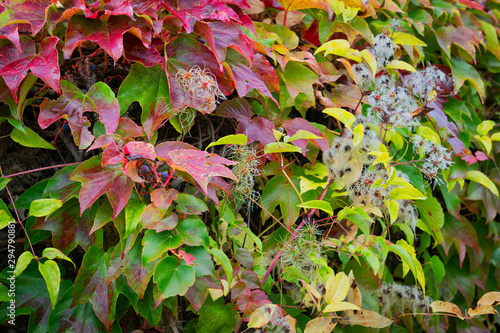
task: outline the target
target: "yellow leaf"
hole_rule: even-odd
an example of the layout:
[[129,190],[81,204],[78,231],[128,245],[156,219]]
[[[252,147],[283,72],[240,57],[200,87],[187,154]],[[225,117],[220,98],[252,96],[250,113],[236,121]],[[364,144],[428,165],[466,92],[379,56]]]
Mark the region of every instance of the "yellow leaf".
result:
[[430,306],[431,306],[433,312],[442,312],[449,313],[457,315],[457,317],[463,320],[464,320],[464,318],[460,309],[457,305],[454,304],[449,302],[439,301],[435,301],[433,302],[432,302]]
[[328,304],[342,301],[346,298],[350,285],[350,281],[348,277],[343,272],[339,272],[334,276],[330,276],[326,284],[325,300]]
[[478,306],[483,306],[487,305],[496,306],[499,304],[500,304],[500,292],[488,292],[481,297],[478,302],[477,301]]
[[417,130],[417,134],[437,144],[441,144],[441,142],[438,134],[433,130],[428,127],[422,126],[420,126]]
[[329,41],[322,45],[316,50],[315,55],[319,52],[324,51],[325,55],[333,54],[351,59],[359,63],[362,61],[361,53],[355,49],[351,49],[350,44],[347,40],[343,39],[337,39]]
[[336,319],[335,318],[329,317],[318,317],[308,322],[305,328],[304,333],[328,333],[332,331],[335,326],[336,326],[337,322],[333,322],[331,321]]
[[323,311],[326,312],[346,311],[347,310],[360,310],[360,309],[357,305],[347,302],[335,302],[327,305]]
[[303,280],[302,279],[298,279],[303,285],[304,286],[311,297],[312,300],[318,309],[319,309],[319,302],[321,299],[322,298],[318,291],[314,288],[308,284]]
[[392,224],[397,220],[399,209],[399,205],[397,201],[395,200],[387,200],[386,198],[385,203],[385,205],[389,208],[391,224]]
[[354,138],[353,143],[354,147],[355,147],[362,141],[364,132],[364,127],[362,124],[358,124],[354,129],[352,132],[354,134]]
[[500,141],[500,132],[496,133],[493,133],[495,134],[491,135],[490,139],[493,141]]
[[352,125],[356,119],[354,115],[351,113],[341,108],[328,108],[322,111],[325,113],[337,119],[350,129]]
[[288,11],[307,9],[313,8],[322,9],[328,12],[330,12],[331,11],[330,6],[327,0],[279,0],[280,4]]
[[387,69],[398,69],[410,71],[416,73],[417,71],[413,66],[405,62],[397,60],[394,60],[389,63],[386,66]]
[[248,325],[249,328],[259,328],[265,325],[270,321],[273,314],[276,310],[278,306],[279,305],[271,304],[267,304],[262,306],[253,312],[250,318]]
[[392,36],[392,41],[397,44],[400,45],[415,45],[426,46],[428,45],[416,37],[412,35],[402,32],[395,32]]
[[470,317],[475,317],[486,314],[497,314],[498,316],[498,312],[490,305],[485,305],[483,306],[471,308],[468,309],[468,313]]
[[391,325],[393,322],[392,320],[373,311],[362,309],[354,314],[354,311],[347,311],[348,316],[345,319],[351,326],[356,325],[360,325],[366,327],[379,328],[383,328]]
[[376,59],[373,55],[369,50],[365,49],[360,52],[363,59],[371,70],[373,75],[374,78],[377,72],[377,63]]
[[486,187],[494,194],[498,197],[499,197],[499,193],[497,188],[496,187],[496,186],[486,175],[479,171],[467,171],[465,177],[465,179],[471,180],[481,184],[482,185]]

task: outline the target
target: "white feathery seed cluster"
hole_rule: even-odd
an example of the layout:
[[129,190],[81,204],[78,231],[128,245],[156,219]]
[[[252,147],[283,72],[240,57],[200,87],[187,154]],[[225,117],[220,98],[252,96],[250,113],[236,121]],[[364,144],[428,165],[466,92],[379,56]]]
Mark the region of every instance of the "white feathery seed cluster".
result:
[[[248,197],[252,198],[253,200],[258,201],[260,197],[260,193],[254,189],[255,181],[255,177],[261,175],[260,166],[261,162],[258,158],[256,148],[252,146],[240,145],[232,145],[225,148],[222,155],[227,158],[239,162],[232,167],[232,171],[239,181],[233,185],[233,200],[238,201],[242,201],[248,205],[251,201]],[[246,194],[248,196],[244,196],[242,193]]]
[[368,110],[370,116],[378,120],[379,123],[387,124],[396,127],[408,127],[413,128],[420,125],[418,119],[412,117],[411,112],[418,108],[418,105],[410,94],[392,78],[387,75],[382,75],[376,79],[377,88],[369,94],[369,102],[371,106]]
[[202,103],[201,107],[205,109],[214,109],[218,97],[219,98],[225,100],[226,98],[220,90],[215,76],[209,71],[211,70],[207,68],[203,70],[198,66],[194,66],[186,70],[182,69],[177,72],[176,79],[184,91],[192,98]]
[[411,140],[414,150],[424,158],[424,161],[420,168],[425,177],[430,181],[435,181],[434,185],[437,183],[441,183],[442,181],[438,176],[440,171],[448,169],[453,164],[452,159],[451,152],[441,145],[437,144],[426,138],[423,138],[419,135],[414,135]]
[[320,238],[322,233],[315,224],[306,223],[298,232],[295,238],[287,244],[280,258],[280,264],[283,269],[292,265],[296,267],[307,275],[307,272],[312,272],[315,270],[316,264],[311,257],[311,253],[316,256],[321,256],[322,250],[322,246],[318,238]]
[[377,67],[385,67],[389,59],[393,57],[396,49],[396,45],[391,39],[391,38],[382,33],[375,36],[374,40],[374,44],[372,48],[370,48],[371,53],[375,56],[377,63]]
[[372,89],[374,85],[373,74],[371,70],[363,63],[359,63],[352,66],[352,72],[355,76],[356,80],[363,91],[370,90]]
[[382,306],[382,312],[384,313],[392,309],[402,314],[406,311],[410,311],[413,313],[424,313],[429,312],[429,308],[432,301],[432,298],[428,296],[424,296],[422,292],[415,286],[408,286],[395,283],[383,284],[376,292],[378,301]]
[[445,88],[453,85],[453,78],[447,75],[435,66],[427,66],[424,70],[405,76],[404,86],[407,87],[411,94],[420,99],[420,101],[424,104],[431,101],[432,96],[431,95],[434,90],[438,94],[444,90]]
[[380,143],[375,132],[368,127],[365,127],[362,141],[355,148],[353,139],[346,136],[337,137],[334,141],[331,148],[324,153],[323,157],[323,161],[335,181],[343,183],[346,187],[350,186],[360,178],[364,166],[370,165],[375,160],[375,156],[368,154],[371,150],[378,150]]
[[[368,207],[377,207],[381,212],[386,210],[384,201],[390,197],[390,192],[396,186],[389,186],[384,189],[382,186],[372,188],[373,183],[382,177],[382,183],[385,183],[389,179],[385,169],[376,167],[372,167],[370,168],[365,168],[359,179],[349,187],[347,193],[355,206]],[[411,226],[414,231],[418,220],[418,212],[414,204],[407,200],[396,200],[399,206],[398,217],[395,222],[405,223]],[[406,181],[409,182],[408,176],[398,170],[396,176],[401,178]]]

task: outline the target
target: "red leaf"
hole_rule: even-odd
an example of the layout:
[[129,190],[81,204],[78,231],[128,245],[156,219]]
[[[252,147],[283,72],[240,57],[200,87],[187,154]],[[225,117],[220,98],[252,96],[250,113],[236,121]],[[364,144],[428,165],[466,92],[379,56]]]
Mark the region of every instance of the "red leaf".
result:
[[157,64],[161,65],[163,69],[165,65],[164,58],[160,54],[156,48],[152,47],[145,47],[143,43],[139,39],[134,37],[135,38],[128,38],[124,39],[124,44],[125,56],[129,61],[133,61],[138,62],[142,64],[146,67],[151,67]]
[[191,265],[195,260],[195,257],[191,254],[189,254],[184,251],[179,249],[178,252],[178,253],[184,261],[185,261],[187,265]]
[[237,13],[220,0],[177,0],[177,6],[173,6],[173,1],[169,0],[164,2],[166,7],[176,16],[180,18],[187,33],[190,33],[193,29],[194,24],[198,21],[210,19],[219,20],[228,23],[232,21],[241,22]]
[[178,216],[174,213],[169,213],[164,217],[164,210],[158,207],[153,204],[149,204],[145,209],[141,217],[141,221],[144,228],[148,229],[152,229],[159,233],[166,230],[171,230],[177,226],[178,220]]
[[478,237],[476,232],[473,226],[469,223],[464,216],[461,221],[450,215],[447,212],[445,215],[445,223],[443,229],[443,241],[442,245],[445,250],[447,256],[450,247],[453,242],[459,253],[460,261],[460,267],[461,267],[466,254],[466,244],[472,248],[479,254]]
[[248,139],[248,143],[252,142],[257,141],[261,142],[264,146],[269,143],[276,142],[273,132],[273,130],[275,127],[271,121],[265,118],[261,117],[257,117],[248,122],[241,122],[238,127],[236,133],[239,134],[245,134]]
[[480,42],[474,31],[464,26],[456,27],[452,25],[447,25],[449,26],[444,26],[436,30],[436,37],[439,44],[444,51],[449,55],[451,51],[451,43],[455,44],[461,47],[468,52],[469,55],[475,58],[476,46],[477,48]]
[[246,99],[240,98],[236,98],[223,102],[217,109],[215,115],[220,116],[226,118],[235,118],[239,122],[245,122],[249,121],[252,117],[253,113],[252,114],[252,109],[249,103]]
[[154,268],[157,262],[157,260],[149,262],[143,267],[142,260],[142,254],[143,248],[141,245],[141,239],[138,239],[130,250],[125,257],[123,261],[124,271],[127,281],[129,285],[140,297],[142,299],[147,288],[150,279],[154,272]]
[[2,21],[8,23],[29,23],[31,26],[32,34],[33,36],[37,34],[43,26],[45,22],[48,10],[52,3],[50,0],[8,0],[2,3],[6,10],[1,14],[4,16]]
[[253,49],[253,41],[243,34],[239,28],[233,23],[228,24],[223,22],[213,22],[211,23],[197,22],[195,26],[195,32],[204,38],[210,48],[216,57],[218,62],[220,65],[220,70],[222,70],[221,60],[225,60],[227,47],[231,47],[232,48],[244,56],[250,61],[253,61],[254,56]]
[[80,217],[78,201],[75,199],[69,199],[63,206],[48,217],[37,218],[30,230],[48,230],[52,232],[52,240],[53,246],[67,254],[79,244],[86,252],[92,245],[98,243],[98,238],[96,234],[90,234],[92,223],[89,211],[83,212]]
[[0,39],[6,39],[10,40],[19,51],[20,52],[22,52],[22,50],[19,38],[19,34],[17,25],[8,25],[1,28],[0,29]]
[[163,3],[162,1],[154,0],[130,0],[129,2],[132,7],[134,12],[139,15],[146,15],[155,18],[157,18],[157,14],[159,10],[163,7]]
[[274,68],[271,65],[262,55],[256,54],[252,65],[244,56],[230,49],[227,52],[226,62],[229,66],[231,71],[230,75],[233,79],[236,85],[236,88],[240,97],[245,97],[251,88],[254,88],[272,100],[278,105],[278,103],[271,94],[270,89],[277,92],[279,89],[279,80]]
[[[306,119],[297,117],[297,118],[286,120],[283,122],[283,126],[286,130],[288,135],[292,136],[299,130],[305,130],[310,132],[320,137],[324,137],[320,130],[315,127],[308,121]],[[308,141],[310,141],[317,146],[323,151],[329,150],[329,145],[326,139],[312,139],[310,140],[302,139],[294,141],[293,144],[305,150]]]
[[104,13],[104,15],[124,15],[128,16],[133,19],[134,19],[134,14],[133,9],[128,0],[111,0],[105,4],[103,9]]
[[94,137],[88,130],[89,122],[83,114],[86,112],[95,112],[99,114],[99,119],[103,123],[108,134],[114,133],[117,129],[119,116],[119,104],[111,88],[102,82],[98,82],[90,88],[87,94],[83,94],[80,90],[68,81],[61,81],[62,96],[55,100],[46,100],[41,104],[38,122],[43,130],[51,124],[61,118],[67,119],[70,127],[73,134],[75,143],[81,148],[87,148],[91,144]]
[[475,155],[477,159],[478,160],[483,161],[488,160],[488,156],[482,152],[481,151],[477,151],[476,150]]
[[208,185],[213,177],[217,177],[218,176],[228,178],[238,181],[238,180],[231,171],[231,170],[223,165],[233,165],[237,163],[226,159],[216,155],[194,149],[180,149],[172,150],[167,148],[172,144],[166,142],[157,146],[157,157],[164,160],[174,169],[183,171],[190,175],[199,187],[202,192],[207,196]]
[[20,83],[29,70],[36,76],[42,79],[54,90],[59,91],[59,82],[60,76],[57,51],[55,47],[58,41],[58,37],[48,37],[43,40],[40,45],[40,49],[38,53],[36,52],[35,43],[30,39],[22,37],[20,41],[22,52],[20,52],[14,44],[6,40],[0,41],[0,73],[11,91],[17,103],[17,90]]
[[159,189],[155,189],[151,194],[151,199],[155,206],[156,206],[163,210],[167,210],[170,206],[172,202],[172,201],[177,199],[178,192],[175,188],[170,188],[167,190],[160,188]]
[[118,297],[118,293],[115,288],[115,281],[106,284],[106,273],[109,266],[110,255],[97,246],[93,246],[85,255],[83,261],[75,281],[73,296],[72,306],[90,301],[96,315],[100,320],[109,330],[115,318],[116,301]]
[[107,21],[100,19],[89,19],[79,15],[75,15],[69,20],[65,40],[65,44],[62,50],[65,58],[70,58],[73,51],[78,45],[85,41],[92,41],[96,43],[116,61],[121,57],[123,49],[123,34],[130,32],[141,40],[146,48],[150,45],[152,36],[151,27],[149,23],[144,18],[138,18],[134,21],[130,18],[126,16],[110,16]]
[[[250,291],[247,287],[239,296],[236,301],[236,309],[243,312],[243,317],[247,317],[256,310],[260,307],[267,304],[272,304],[265,292],[259,289]],[[246,318],[247,321],[250,318]]]
[[79,199],[81,207],[80,210],[81,214],[102,195],[106,193],[113,209],[114,213],[113,218],[115,218],[121,210],[125,207],[132,192],[134,184],[127,176],[123,174],[121,166],[117,164],[113,165],[101,166],[101,159],[97,156],[82,163],[72,174],[70,178],[82,183],[82,187],[80,191]]
[[123,162],[123,156],[122,152],[117,145],[113,142],[110,142],[106,147],[103,153],[102,158],[102,163],[101,161],[102,166],[106,166],[108,164],[114,164],[118,163]]
[[134,141],[126,144],[123,149],[123,153],[126,158],[131,160],[134,159],[146,159],[154,161],[156,158],[155,148],[152,144],[139,141]]

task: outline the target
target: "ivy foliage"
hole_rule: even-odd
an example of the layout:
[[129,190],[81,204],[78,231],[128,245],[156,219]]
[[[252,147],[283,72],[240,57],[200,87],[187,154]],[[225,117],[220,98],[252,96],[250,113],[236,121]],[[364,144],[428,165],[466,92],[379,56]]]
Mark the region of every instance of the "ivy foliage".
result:
[[[280,0],[276,1],[184,0],[65,0],[4,0],[0,4],[0,128],[6,149],[0,149],[1,173],[0,228],[8,234],[4,250],[7,259],[0,274],[0,322],[33,332],[151,332],[156,330],[194,332],[255,332],[427,331],[453,332],[467,328],[492,332],[500,323],[495,307],[500,301],[499,198],[500,172],[496,161],[500,153],[498,100],[500,63],[499,29],[500,7],[497,1],[399,0]],[[21,149],[33,158],[23,169],[8,166],[6,153]]]

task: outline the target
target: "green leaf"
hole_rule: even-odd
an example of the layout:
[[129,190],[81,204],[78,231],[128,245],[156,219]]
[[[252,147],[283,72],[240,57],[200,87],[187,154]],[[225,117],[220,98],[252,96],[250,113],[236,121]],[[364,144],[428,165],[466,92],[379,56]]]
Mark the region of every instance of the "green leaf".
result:
[[227,145],[231,144],[246,145],[247,143],[247,139],[246,135],[242,134],[237,134],[235,135],[228,135],[223,137],[219,139],[215,142],[210,143],[206,148],[205,150],[213,146],[220,145]]
[[484,83],[480,75],[473,66],[469,64],[463,59],[459,60],[452,57],[450,60],[452,70],[455,83],[455,87],[457,90],[461,88],[465,81],[469,81],[469,82],[478,92],[482,100],[484,101],[486,93]]
[[53,259],[57,258],[66,260],[70,262],[76,267],[72,260],[58,249],[49,247],[50,248],[46,248],[43,250],[42,257],[49,259]]
[[1,209],[3,210],[0,210],[0,230],[12,223],[15,223],[15,221],[11,215],[5,210]]
[[164,120],[171,116],[173,112],[171,105],[168,80],[164,70],[158,65],[151,67],[146,67],[139,63],[135,63],[127,76],[120,86],[117,97],[120,107],[120,115],[124,114],[132,102],[138,101],[142,108],[141,122],[149,139],[151,139],[154,131],[162,124]]
[[110,265],[110,253],[104,253],[102,248],[96,245],[92,245],[85,255],[74,284],[73,299],[70,307],[90,302],[96,315],[109,331],[115,319],[116,307],[116,302],[119,294],[115,288],[115,281],[107,282],[107,271]]
[[435,255],[431,257],[430,263],[433,271],[437,281],[437,284],[440,285],[446,273],[444,264],[442,262],[438,256]]
[[142,263],[144,267],[150,262],[161,257],[164,252],[175,249],[182,245],[183,241],[182,237],[173,233],[173,232],[168,230],[158,233],[154,230],[147,230],[142,241],[142,244],[144,247],[142,255]]
[[209,251],[204,248],[206,247],[200,246],[189,246],[184,249],[186,253],[193,255],[195,258],[194,265],[193,267],[195,271],[196,277],[201,277],[205,275],[209,275],[215,277],[215,271],[214,266],[211,255],[210,255]]
[[42,264],[41,262],[38,263],[40,272],[45,280],[47,287],[52,306],[52,308],[55,308],[59,292],[59,289],[61,280],[61,276],[59,268],[56,262],[52,260],[49,260]]
[[6,188],[4,187],[10,182],[12,178],[6,178],[0,177],[0,191],[4,189],[2,188]]
[[209,251],[214,257],[218,259],[219,262],[222,266],[226,274],[228,281],[228,285],[230,286],[232,285],[233,273],[231,262],[224,252],[221,251],[213,248],[214,249],[209,249]]
[[198,218],[191,218],[183,221],[178,225],[176,229],[182,238],[184,244],[191,246],[208,245],[209,241],[207,226]]
[[157,283],[159,291],[160,291],[163,298],[166,298],[178,295],[184,295],[189,287],[195,283],[195,270],[190,266],[183,264],[179,264],[177,258],[168,256],[161,260],[156,266],[154,277],[154,282]]
[[435,239],[436,243],[441,243],[442,239],[441,229],[444,224],[444,214],[443,209],[441,205],[435,197],[429,196],[426,200],[418,201],[417,203],[417,207],[419,211],[421,220],[425,225],[427,230]]
[[[261,204],[265,209],[271,213],[279,205],[281,209],[282,216],[286,226],[288,227],[294,224],[299,215],[300,209],[297,205],[301,203],[300,198],[285,177],[281,175],[277,175],[269,181],[263,191],[261,199]],[[268,218],[263,210],[264,220]],[[298,184],[293,184],[297,187]]]
[[211,333],[229,333],[233,332],[236,324],[235,313],[233,310],[233,306],[231,303],[224,305],[224,298],[218,298],[215,302],[208,296],[203,305],[197,313],[199,316],[197,324],[195,326],[196,332]]
[[176,206],[176,210],[181,213],[189,215],[199,215],[204,212],[208,211],[207,205],[201,200],[190,194],[179,193],[177,199],[175,200],[177,204]]
[[402,259],[403,263],[407,265],[410,269],[415,277],[419,282],[425,294],[425,278],[422,267],[419,261],[415,258],[415,253],[411,254],[405,249],[406,245],[412,249],[414,249],[404,241],[405,247],[398,245],[394,244],[390,244],[388,247],[389,251],[391,251],[398,255]]
[[26,134],[16,128],[14,128],[10,136],[11,136],[12,140],[26,147],[37,148],[43,148],[48,149],[55,150],[55,148],[36,133],[28,127],[25,127]]
[[488,188],[491,192],[497,196],[497,198],[499,197],[499,193],[497,188],[495,184],[483,173],[479,171],[467,171],[465,178],[466,179],[476,182]]
[[47,216],[51,214],[61,207],[62,207],[63,203],[61,200],[55,199],[39,199],[33,201],[30,206],[30,215],[34,216],[39,217]]
[[325,113],[335,118],[341,122],[350,129],[352,125],[355,121],[356,120],[355,116],[351,113],[343,109],[339,108],[328,108],[322,111]]
[[490,130],[495,126],[495,122],[491,120],[484,120],[486,121],[482,121],[477,127],[478,134],[482,136],[485,135],[487,135]]
[[17,260],[17,263],[15,269],[15,276],[19,276],[26,268],[31,262],[34,257],[32,253],[30,251],[26,251],[21,254]]
[[311,200],[297,205],[297,207],[299,207],[309,209],[319,209],[325,212],[331,216],[332,214],[333,216],[333,210],[330,204],[330,203],[327,202],[323,200]]

